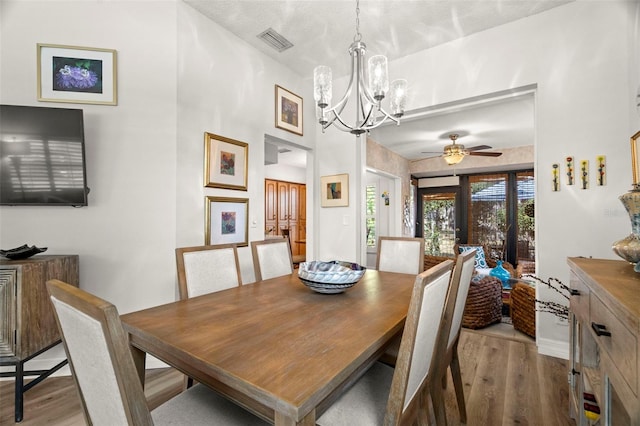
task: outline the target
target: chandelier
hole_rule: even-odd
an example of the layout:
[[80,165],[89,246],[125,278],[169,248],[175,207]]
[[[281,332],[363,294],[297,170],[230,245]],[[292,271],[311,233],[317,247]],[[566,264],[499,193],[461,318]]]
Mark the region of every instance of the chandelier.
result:
[[[384,55],[376,55],[371,57],[368,62],[368,74],[364,64],[366,46],[359,31],[359,0],[356,0],[356,29],[353,41],[349,48],[349,53],[351,57],[351,69],[350,78],[345,95],[331,108],[332,90],[332,72],[330,67],[321,65],[314,68],[314,98],[317,104],[316,115],[323,131],[334,123],[340,131],[349,132],[357,136],[377,127],[389,119],[399,125],[406,104],[407,80],[395,80],[389,85],[387,59]],[[355,89],[356,106],[355,122],[349,125],[341,115],[353,90]],[[382,108],[382,101],[389,92],[391,114]]]

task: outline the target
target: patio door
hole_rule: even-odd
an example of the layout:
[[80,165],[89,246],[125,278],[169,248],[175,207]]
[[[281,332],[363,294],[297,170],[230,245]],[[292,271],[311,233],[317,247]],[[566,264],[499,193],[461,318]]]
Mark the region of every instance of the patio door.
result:
[[489,247],[492,257],[506,260],[514,265],[523,260],[533,261],[535,257],[535,243],[534,192],[535,184],[533,170],[501,173],[460,176],[460,187],[421,188],[418,192],[418,227],[415,234],[425,239],[425,255],[444,256],[455,256],[454,247],[455,243],[466,244],[482,244]]
[[458,234],[460,230],[456,224],[459,223],[460,208],[458,200],[460,191],[460,187],[446,187],[448,188],[420,189],[418,192],[418,200],[417,204],[418,216],[418,220],[417,235],[423,237],[425,241],[425,255],[444,256],[454,256],[454,246],[458,241]]

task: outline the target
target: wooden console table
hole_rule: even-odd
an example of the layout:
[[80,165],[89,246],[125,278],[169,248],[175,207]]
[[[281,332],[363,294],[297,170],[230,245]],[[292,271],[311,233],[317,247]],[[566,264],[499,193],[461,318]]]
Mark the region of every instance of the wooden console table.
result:
[[[65,365],[68,361],[64,360],[49,370],[24,371],[24,363],[60,343],[61,339],[45,285],[48,279],[59,279],[75,286],[79,286],[79,257],[75,255],[37,255],[31,258],[23,260],[0,260],[0,304],[3,308],[0,312],[0,366],[15,366],[15,372],[1,373],[2,377],[15,376],[15,422],[21,422],[23,417],[23,394],[28,390]],[[24,376],[39,376],[25,385]]]
[[570,414],[575,418],[578,425],[640,425],[640,274],[634,272],[632,265],[625,261],[581,258],[569,258],[568,263],[571,269],[570,290]]

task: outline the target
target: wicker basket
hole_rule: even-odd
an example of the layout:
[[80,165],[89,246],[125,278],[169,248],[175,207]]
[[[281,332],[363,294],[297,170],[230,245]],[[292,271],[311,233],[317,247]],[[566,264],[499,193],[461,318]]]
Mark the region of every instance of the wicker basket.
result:
[[424,258],[424,269],[425,271],[447,260],[452,260],[455,262],[456,259],[454,257],[442,256],[429,255],[425,255]]
[[481,328],[501,321],[502,315],[502,283],[498,278],[486,276],[480,279],[476,278],[472,279],[467,298],[462,322],[462,326],[466,328],[475,329]]
[[530,336],[535,338],[536,327],[535,318],[535,288],[523,283],[517,283],[513,288],[511,292],[511,315],[514,328]]

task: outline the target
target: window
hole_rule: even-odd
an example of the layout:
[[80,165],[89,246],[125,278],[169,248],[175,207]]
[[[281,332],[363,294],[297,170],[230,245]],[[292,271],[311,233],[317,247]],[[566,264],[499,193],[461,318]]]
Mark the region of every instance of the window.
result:
[[468,180],[469,190],[468,204],[467,241],[471,243],[482,243],[488,247],[492,258],[504,259],[508,231],[511,224],[507,224],[507,194],[506,189],[508,174],[493,174],[491,175],[483,175],[469,176]]
[[533,172],[521,172],[516,175],[517,193],[517,249],[516,253],[518,261],[523,260],[535,261],[535,229],[534,206],[535,182]]

